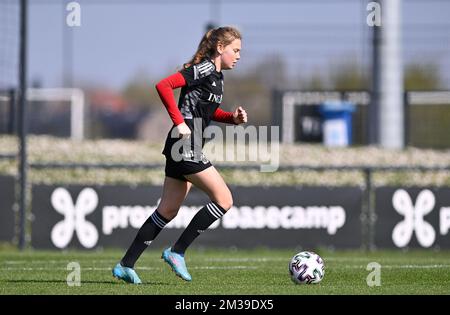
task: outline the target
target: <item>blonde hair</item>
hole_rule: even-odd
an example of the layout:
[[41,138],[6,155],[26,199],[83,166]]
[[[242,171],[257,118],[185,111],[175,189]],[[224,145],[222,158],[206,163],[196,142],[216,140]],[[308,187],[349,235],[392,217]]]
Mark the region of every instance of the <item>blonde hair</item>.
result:
[[217,46],[219,43],[225,46],[229,45],[236,39],[242,39],[241,33],[235,28],[230,26],[221,27],[212,29],[206,32],[199,44],[196,52],[190,61],[184,64],[185,69],[186,68],[194,64],[199,64],[203,58],[207,57],[212,58],[216,52]]

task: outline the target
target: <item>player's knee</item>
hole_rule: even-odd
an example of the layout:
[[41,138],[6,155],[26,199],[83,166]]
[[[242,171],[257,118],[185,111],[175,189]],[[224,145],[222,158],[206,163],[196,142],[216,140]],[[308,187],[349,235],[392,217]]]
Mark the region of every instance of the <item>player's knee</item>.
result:
[[159,206],[158,209],[159,214],[168,220],[172,220],[177,214],[179,210],[179,208],[169,207],[163,207]]
[[233,198],[231,192],[226,193],[228,194],[224,194],[218,198],[217,198],[216,202],[226,211],[228,211],[233,205]]

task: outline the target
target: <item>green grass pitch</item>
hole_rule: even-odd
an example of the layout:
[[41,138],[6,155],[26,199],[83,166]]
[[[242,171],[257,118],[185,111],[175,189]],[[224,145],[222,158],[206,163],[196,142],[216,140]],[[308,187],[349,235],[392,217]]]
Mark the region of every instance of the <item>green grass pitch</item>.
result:
[[[65,294],[69,295],[88,294],[205,295],[267,295],[346,294],[450,294],[450,251],[421,250],[401,251],[337,251],[317,250],[325,262],[325,276],[321,283],[314,285],[296,285],[291,282],[288,275],[288,263],[295,252],[291,250],[276,250],[264,249],[246,250],[202,249],[194,248],[187,252],[185,259],[194,281],[188,283],[178,278],[160,258],[161,250],[148,249],[136,265],[136,270],[143,281],[143,285],[131,285],[114,279],[111,274],[111,269],[123,254],[123,250],[87,251],[29,251],[0,250],[0,294]],[[367,265],[374,261],[381,265],[381,286],[368,286],[366,279],[373,270],[367,270]],[[77,262],[80,266],[80,286],[69,286],[66,281],[73,269],[67,269],[69,262]]]

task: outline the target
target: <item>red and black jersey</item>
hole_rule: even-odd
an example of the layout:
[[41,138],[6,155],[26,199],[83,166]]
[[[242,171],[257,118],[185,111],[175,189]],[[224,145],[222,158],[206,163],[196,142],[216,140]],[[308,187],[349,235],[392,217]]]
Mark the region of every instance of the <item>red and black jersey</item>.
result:
[[221,103],[222,101],[224,88],[223,87],[223,76],[222,72],[217,72],[214,63],[209,60],[204,60],[203,62],[191,66],[180,71],[186,82],[186,85],[182,88],[179,100],[178,106],[185,121],[195,118],[202,118],[206,126],[209,125],[214,113]]
[[[170,154],[170,150],[173,144],[180,139],[170,137],[173,129],[173,128],[184,121],[192,131],[192,150],[198,152],[204,146],[203,132],[212,120],[229,123],[233,123],[233,113],[222,111],[219,107],[222,101],[224,88],[223,76],[222,72],[218,72],[213,62],[207,58],[201,62],[190,66],[165,79],[158,83],[156,87],[161,98],[168,111],[171,118],[174,124],[168,134],[163,152],[166,156]],[[182,87],[177,107],[175,107],[172,89]],[[201,148],[194,148],[194,130],[198,133],[201,132]],[[194,129],[194,121],[196,125]]]

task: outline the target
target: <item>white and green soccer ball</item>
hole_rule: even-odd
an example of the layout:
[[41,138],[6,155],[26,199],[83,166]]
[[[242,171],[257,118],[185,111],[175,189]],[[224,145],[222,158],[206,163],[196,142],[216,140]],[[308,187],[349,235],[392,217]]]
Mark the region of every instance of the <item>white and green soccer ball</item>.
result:
[[295,255],[291,260],[289,264],[289,273],[292,281],[297,284],[314,284],[318,283],[323,279],[325,272],[325,267],[323,259],[317,254],[311,251],[304,251]]

